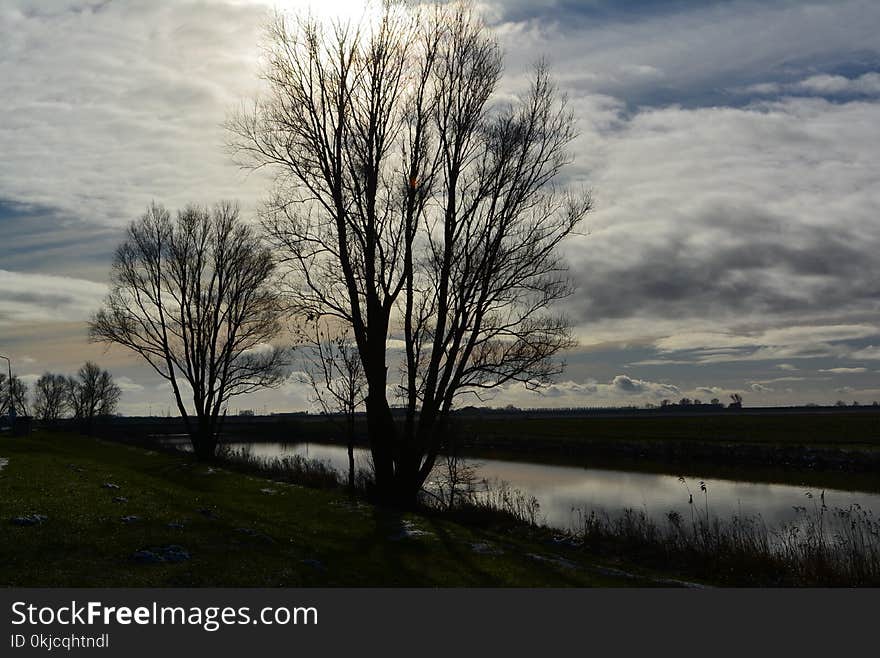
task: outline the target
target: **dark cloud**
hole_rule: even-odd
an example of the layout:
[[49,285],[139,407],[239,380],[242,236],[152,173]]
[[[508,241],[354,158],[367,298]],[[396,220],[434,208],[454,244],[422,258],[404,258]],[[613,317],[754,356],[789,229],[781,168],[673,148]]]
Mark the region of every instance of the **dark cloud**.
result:
[[[718,237],[696,246],[686,237],[659,236],[657,246],[640,246],[635,262],[617,263],[588,258],[601,250],[601,244],[589,250],[587,258],[573,268],[574,280],[590,283],[581,289],[577,301],[568,308],[576,308],[581,320],[651,315],[670,318],[701,317],[711,314],[734,316],[747,312],[751,314],[785,314],[804,311],[828,313],[838,309],[863,309],[874,305],[880,296],[880,261],[876,256],[880,243],[880,233],[856,235],[854,231],[821,227],[802,227],[782,235],[772,229],[779,224],[776,219],[709,213],[692,224],[692,230],[705,229]],[[750,230],[756,224],[760,224],[761,231]]]
[[[616,22],[635,22],[648,20],[660,16],[676,15],[693,9],[711,10],[737,4],[742,7],[757,6],[757,2],[745,2],[734,0],[635,0],[624,2],[617,0],[503,0],[490,4],[495,11],[493,18],[499,22],[515,22],[536,21],[544,23],[552,22],[573,30],[581,30],[599,23],[606,24]],[[790,0],[787,4],[792,4],[794,0]]]
[[2,263],[5,269],[23,272],[43,273],[103,280],[114,250],[122,236],[122,229],[105,225],[52,208],[0,199],[0,234],[3,246]]

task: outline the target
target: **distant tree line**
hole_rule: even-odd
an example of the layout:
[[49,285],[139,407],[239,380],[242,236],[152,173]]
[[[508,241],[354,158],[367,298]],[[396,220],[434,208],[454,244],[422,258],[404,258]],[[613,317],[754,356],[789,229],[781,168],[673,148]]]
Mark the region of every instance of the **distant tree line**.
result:
[[11,388],[5,375],[0,375],[0,402],[4,413],[10,413],[10,390],[13,398],[16,416],[32,416],[42,422],[51,423],[68,418],[76,419],[84,431],[90,431],[96,418],[113,416],[121,396],[121,391],[110,372],[89,361],[84,364],[74,376],[46,372],[34,383],[33,392],[20,377],[14,375]]
[[[693,399],[685,397],[676,402],[667,399],[661,400],[660,408],[668,408],[673,407],[680,408],[701,407],[716,408],[720,409],[724,408],[724,404],[717,398],[712,398],[707,404],[698,398]],[[741,394],[737,393],[730,394],[730,401],[727,406],[729,409],[740,409],[743,405],[743,398]]]

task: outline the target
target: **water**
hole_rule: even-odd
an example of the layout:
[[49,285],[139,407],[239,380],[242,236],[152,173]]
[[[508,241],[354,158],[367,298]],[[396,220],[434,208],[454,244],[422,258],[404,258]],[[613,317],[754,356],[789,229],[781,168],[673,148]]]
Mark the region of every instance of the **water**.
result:
[[[690,519],[689,492],[693,495],[696,513],[704,516],[707,502],[710,516],[728,520],[732,515],[760,515],[769,526],[774,527],[794,521],[797,515],[793,507],[818,505],[821,490],[790,485],[696,477],[688,477],[683,484],[677,475],[551,465],[490,459],[473,459],[468,462],[476,466],[479,479],[503,481],[537,499],[540,505],[540,514],[550,526],[568,530],[577,521],[573,509],[604,511],[613,516],[628,508],[645,511],[648,516],[660,522],[669,511],[677,511],[686,519]],[[326,462],[341,472],[347,472],[348,464],[347,449],[342,446],[311,443],[262,443],[258,444],[231,444],[235,449],[248,447],[254,456],[270,458],[297,455]],[[880,516],[880,494],[826,489],[825,502],[829,508],[845,508],[856,503]],[[355,459],[357,468],[369,468],[369,450],[355,448]],[[700,481],[705,481],[707,492],[700,491]],[[813,494],[812,500],[806,495],[808,491]]]

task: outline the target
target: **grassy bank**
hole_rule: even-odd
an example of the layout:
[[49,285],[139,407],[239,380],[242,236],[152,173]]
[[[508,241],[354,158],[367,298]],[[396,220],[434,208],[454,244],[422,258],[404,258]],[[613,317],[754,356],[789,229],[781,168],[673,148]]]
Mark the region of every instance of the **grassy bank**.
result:
[[597,560],[579,550],[543,543],[527,536],[476,529],[428,515],[401,514],[348,500],[341,491],[310,489],[198,464],[186,456],[171,455],[75,435],[38,433],[24,439],[0,438],[0,458],[8,460],[0,475],[0,586],[608,586],[657,584],[648,574],[633,577],[607,568],[608,560]]
[[[473,527],[493,528],[496,532],[579,550],[591,558],[622,559],[651,570],[686,574],[689,579],[733,586],[877,586],[880,582],[880,521],[873,512],[855,503],[845,508],[825,506],[825,493],[806,493],[805,505],[796,506],[793,519],[781,525],[769,526],[760,515],[735,514],[725,519],[710,513],[708,488],[703,486],[691,493],[684,478],[679,478],[690,495],[689,514],[670,511],[661,519],[649,518],[645,510],[625,509],[611,517],[607,511],[573,508],[573,516],[579,519],[566,531],[547,527],[537,499],[505,482],[476,480],[476,473],[467,464],[459,464],[456,489],[450,489],[449,471],[437,469],[435,484],[423,498],[424,512]],[[248,448],[228,451],[222,458],[229,467],[251,473],[267,473],[279,479],[315,487],[341,487],[344,477],[322,462],[307,460],[298,455],[280,458],[257,457]],[[361,473],[359,490],[370,481],[369,473]]]

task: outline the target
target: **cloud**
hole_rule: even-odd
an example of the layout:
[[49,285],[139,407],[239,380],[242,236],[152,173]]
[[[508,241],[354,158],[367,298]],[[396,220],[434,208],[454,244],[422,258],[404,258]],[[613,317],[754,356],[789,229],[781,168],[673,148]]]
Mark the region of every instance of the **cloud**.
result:
[[[587,93],[600,93],[629,98],[636,105],[699,102],[705,105],[719,105],[732,100],[723,90],[753,84],[786,83],[845,66],[854,61],[871,61],[878,51],[876,35],[880,29],[880,10],[869,0],[758,2],[754,0],[735,0],[711,3],[682,1],[672,3],[550,0],[539,2],[496,0],[484,3],[490,10],[490,18],[499,29],[513,65],[519,69],[541,52],[550,56],[555,68],[564,72],[567,87]],[[642,66],[652,75],[639,75]]]
[[[856,358],[849,342],[872,337],[880,334],[880,328],[871,324],[852,325],[789,326],[751,333],[713,332],[685,332],[664,337],[655,341],[654,345],[661,354],[668,353],[675,354],[679,362],[703,364],[776,360],[782,358],[793,359],[814,359],[832,357]],[[775,368],[789,371],[798,369],[788,364],[781,364]]]
[[[783,322],[832,314],[842,318],[859,314],[878,296],[880,231],[874,217],[880,194],[873,183],[880,164],[880,136],[873,128],[880,120],[880,104],[856,103],[833,104],[823,100],[801,98],[745,108],[684,109],[673,107],[640,111],[613,134],[592,138],[601,145],[601,155],[592,156],[588,143],[581,152],[599,161],[590,165],[598,208],[589,220],[590,236],[573,241],[568,250],[575,280],[582,282],[569,309],[584,324],[632,317],[678,319],[683,324],[735,321],[744,324],[756,320]],[[829,224],[828,216],[847,216],[847,225]]]
[[880,345],[877,346],[873,345],[869,345],[863,349],[857,350],[849,356],[854,359],[877,360],[880,360]]
[[125,376],[121,376],[114,379],[115,382],[124,393],[139,392],[145,390],[144,386]]
[[[658,382],[634,378],[620,373],[606,382],[600,382],[592,379],[582,382],[568,380],[555,383],[535,391],[530,391],[518,384],[509,386],[495,392],[491,403],[496,405],[510,403],[525,407],[557,407],[601,406],[642,404],[658,401],[664,398],[679,398],[683,395],[679,386],[666,382]],[[471,403],[463,398],[459,404]]]
[[678,387],[668,384],[647,381],[632,378],[626,375],[618,375],[611,382],[610,387],[614,392],[626,395],[637,395],[642,396],[647,395],[654,398],[660,398],[678,395],[680,391]]
[[680,360],[661,358],[656,359],[647,359],[626,364],[633,367],[642,366],[658,366],[681,365],[689,365],[693,364],[693,361],[687,360]]
[[108,227],[88,217],[84,218],[49,207],[31,204],[26,204],[0,198],[0,234],[3,246],[2,261],[6,270],[49,274],[95,280],[106,279],[113,253],[123,234],[121,227]]
[[776,95],[781,93],[783,89],[783,85],[773,82],[768,82],[764,83],[756,83],[734,90],[747,95]]
[[[564,306],[591,361],[541,398],[567,404],[716,395],[744,382],[765,383],[800,359],[814,359],[814,368],[835,369],[839,359],[880,360],[880,276],[877,172],[880,168],[880,45],[880,6],[869,0],[759,2],[755,0],[654,2],[483,0],[507,54],[502,96],[522,88],[529,64],[546,53],[581,129],[564,182],[593,189],[597,207],[584,228],[589,236],[572,238],[565,249],[577,290]],[[98,304],[120,229],[154,199],[170,206],[240,197],[247,215],[269,189],[262,175],[242,176],[223,151],[225,113],[258,91],[259,28],[271,0],[128,2],[13,0],[0,5],[0,150],[0,230],[5,248],[0,275],[0,325],[20,353],[50,354],[64,365],[98,349],[85,343],[83,321]],[[308,403],[302,391],[287,389],[258,398],[279,409]],[[128,360],[125,375],[146,388],[129,396],[134,401],[152,395],[152,382]],[[618,374],[650,366],[650,380]],[[679,373],[699,365],[699,382]],[[783,402],[781,391],[754,394]],[[818,390],[799,388],[798,395],[819,395]],[[527,399],[510,388],[511,399]]]
[[98,308],[107,291],[106,285],[95,282],[65,277],[15,272],[0,269],[0,326],[24,323],[49,322],[62,322],[86,318]]
[[[628,10],[619,3],[491,3],[514,62],[509,69],[518,71],[534,53],[552,42],[552,62],[578,116],[583,135],[574,147],[569,181],[593,188],[597,207],[586,223],[589,236],[572,240],[567,251],[578,292],[566,305],[583,343],[641,340],[650,335],[724,329],[743,334],[763,325],[827,325],[831,317],[844,324],[862,322],[878,295],[880,230],[875,218],[880,198],[875,173],[880,167],[880,104],[873,98],[824,99],[819,88],[825,74],[835,79],[838,88],[870,90],[877,75],[874,71],[840,74],[823,72],[855,66],[878,67],[880,57],[874,36],[880,24],[880,8],[865,2],[819,3],[676,3],[669,9],[639,3]],[[751,351],[755,358],[832,355],[836,351],[819,344],[813,349]],[[765,86],[750,91],[756,98],[719,94],[717,89],[730,89],[732,81]],[[636,365],[675,366],[682,359],[633,361]],[[711,359],[720,363],[734,359],[720,354]],[[766,93],[800,96],[767,99]]]
[[176,208],[190,201],[209,202],[230,196],[243,198],[246,207],[252,207],[261,189],[255,176],[249,185],[225,155],[222,123],[228,110],[255,91],[258,40],[266,5],[236,6],[228,3],[131,1],[127,2],[28,2],[13,0],[0,9],[0,87],[0,141],[5,156],[0,161],[0,197],[59,209],[72,215],[117,225],[133,220],[153,198]]
[[794,85],[796,89],[822,95],[851,94],[874,95],[880,94],[880,73],[870,72],[855,78],[848,78],[844,76],[827,74],[812,76]]
[[859,374],[867,372],[867,368],[861,367],[854,367],[850,368],[846,367],[835,367],[837,368],[823,369],[818,372],[823,372],[835,374]]
[[808,95],[831,97],[846,96],[871,96],[880,95],[880,73],[871,71],[855,77],[826,74],[814,75],[799,81],[784,84],[777,82],[756,83],[733,90],[738,93],[749,96]]
[[660,339],[654,343],[660,351],[678,351],[688,349],[713,350],[717,351],[722,348],[738,348],[758,346],[796,346],[859,339],[873,336],[880,333],[880,327],[867,324],[853,325],[794,326],[773,329],[769,329],[751,334],[740,334],[709,332],[684,333]]
[[[584,381],[565,380],[535,391],[530,391],[518,384],[508,386],[494,392],[491,398],[480,401],[465,397],[459,400],[459,405],[475,404],[486,404],[497,407],[511,404],[523,408],[561,408],[584,407],[639,406],[655,405],[665,399],[675,402],[683,398],[700,399],[705,402],[715,398],[726,399],[729,395],[743,389],[714,385],[685,386],[665,381],[655,381],[637,378],[624,374],[619,374],[606,381],[591,379]],[[753,393],[771,393],[774,389],[755,387]]]
[[807,377],[778,377],[759,381],[750,382],[750,384],[754,384],[767,385],[777,383],[790,382],[794,382],[807,381]]

